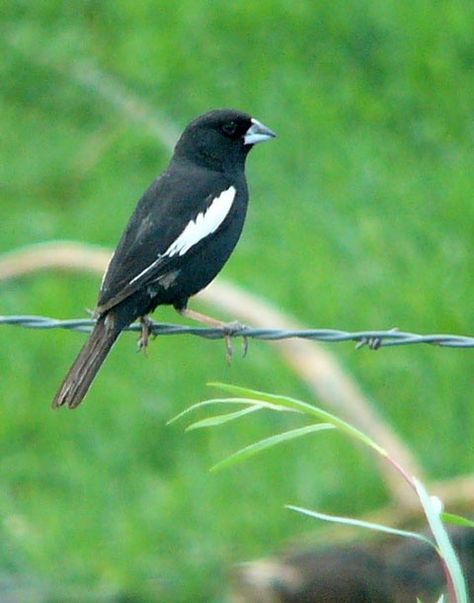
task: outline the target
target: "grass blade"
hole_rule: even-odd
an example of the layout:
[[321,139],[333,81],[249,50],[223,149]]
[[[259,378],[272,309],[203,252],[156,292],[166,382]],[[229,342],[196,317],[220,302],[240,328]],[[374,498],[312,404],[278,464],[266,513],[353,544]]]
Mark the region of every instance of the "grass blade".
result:
[[244,460],[264,450],[276,445],[307,434],[329,429],[334,429],[333,425],[325,423],[319,423],[295,429],[266,438],[237,451],[224,459],[212,467],[210,471],[216,471],[233,464]]
[[248,414],[255,412],[264,408],[262,405],[253,404],[237,411],[222,414],[203,419],[189,425],[186,429],[186,431],[190,431],[196,429],[218,426],[239,418]]
[[473,521],[462,516],[455,514],[443,512],[441,516],[442,521],[455,525],[466,527],[474,528],[474,521]]
[[464,577],[458,559],[445,528],[441,520],[442,508],[441,502],[438,498],[429,496],[426,490],[421,482],[414,478],[415,487],[437,545],[438,552],[444,562],[452,584],[447,585],[452,588],[456,603],[468,603],[468,597]]
[[186,415],[201,407],[218,404],[234,404],[255,405],[275,410],[281,410],[281,408],[267,402],[259,400],[254,400],[246,398],[216,398],[195,403],[167,421],[167,425],[171,424],[179,420]]
[[360,527],[371,530],[414,539],[427,543],[430,547],[436,548],[433,542],[424,536],[415,532],[407,531],[393,528],[384,525],[346,517],[325,514],[292,505],[286,505],[286,508],[309,516],[321,520],[356,527]]
[[385,458],[387,455],[386,451],[365,434],[346,422],[326,411],[320,408],[299,400],[285,396],[270,394],[237,386],[220,383],[210,383],[209,385],[213,387],[217,387],[236,396],[242,396],[241,400],[250,399],[255,403],[259,401],[300,412],[332,424],[343,432],[370,447],[374,449]]

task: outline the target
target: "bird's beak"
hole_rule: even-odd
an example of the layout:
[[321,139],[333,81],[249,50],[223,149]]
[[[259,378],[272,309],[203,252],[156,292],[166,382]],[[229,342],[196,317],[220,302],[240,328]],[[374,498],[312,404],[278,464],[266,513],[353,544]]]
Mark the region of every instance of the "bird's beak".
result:
[[251,120],[251,125],[248,129],[244,136],[244,144],[254,144],[268,140],[277,136],[275,133],[257,120],[253,118]]

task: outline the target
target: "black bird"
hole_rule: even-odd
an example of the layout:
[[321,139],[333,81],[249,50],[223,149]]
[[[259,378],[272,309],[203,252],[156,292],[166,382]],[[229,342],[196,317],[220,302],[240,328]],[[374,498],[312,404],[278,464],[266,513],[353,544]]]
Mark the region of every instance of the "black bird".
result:
[[53,401],[53,407],[66,405],[73,409],[80,404],[105,358],[123,329],[139,318],[142,324],[141,346],[146,346],[149,329],[147,315],[159,305],[170,304],[182,315],[215,325],[223,325],[220,322],[187,309],[188,299],[209,284],[223,267],[239,239],[245,219],[248,200],[248,189],[244,170],[247,154],[255,144],[273,138],[276,134],[245,112],[224,109],[211,111],[197,118],[187,126],[177,143],[169,165],[165,172],[153,182],[138,203],[121,238],[104,276],[95,313],[97,320],[95,327],[65,378]]

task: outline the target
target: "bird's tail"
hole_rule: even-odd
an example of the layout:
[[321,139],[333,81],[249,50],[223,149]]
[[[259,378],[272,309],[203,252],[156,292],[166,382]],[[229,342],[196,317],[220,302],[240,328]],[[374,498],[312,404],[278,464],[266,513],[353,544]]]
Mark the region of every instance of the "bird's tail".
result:
[[109,312],[107,316],[99,317],[94,328],[84,346],[67,374],[52,403],[53,409],[65,405],[71,408],[75,408],[81,403],[97,373],[122,329],[116,326],[113,314]]

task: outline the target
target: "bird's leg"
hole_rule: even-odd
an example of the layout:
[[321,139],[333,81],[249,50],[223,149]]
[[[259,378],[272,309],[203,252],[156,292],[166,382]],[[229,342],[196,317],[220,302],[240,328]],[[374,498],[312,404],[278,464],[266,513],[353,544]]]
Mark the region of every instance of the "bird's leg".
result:
[[[209,316],[187,308],[176,309],[182,317],[188,318],[209,326],[219,328],[224,330],[224,336],[226,348],[226,358],[229,364],[233,355],[233,350],[231,338],[236,330],[240,330],[242,326],[239,322],[226,323],[224,322]],[[248,349],[248,339],[245,335],[243,338],[243,358],[246,354]]]
[[146,356],[149,338],[152,333],[152,320],[146,315],[139,318],[139,321],[141,325],[141,332],[137,343],[138,351],[143,350]]

